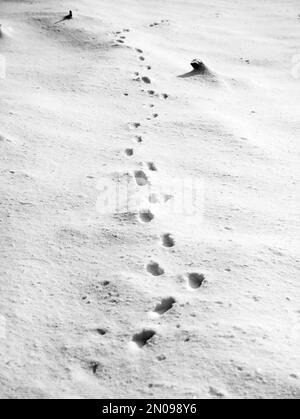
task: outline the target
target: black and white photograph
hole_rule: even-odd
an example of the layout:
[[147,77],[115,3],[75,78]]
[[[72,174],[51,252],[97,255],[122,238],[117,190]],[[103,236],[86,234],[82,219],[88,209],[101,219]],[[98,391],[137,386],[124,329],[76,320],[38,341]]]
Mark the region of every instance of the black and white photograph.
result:
[[0,399],[94,400],[98,405],[98,416],[179,415],[200,416],[199,400],[300,399],[300,0],[0,0]]

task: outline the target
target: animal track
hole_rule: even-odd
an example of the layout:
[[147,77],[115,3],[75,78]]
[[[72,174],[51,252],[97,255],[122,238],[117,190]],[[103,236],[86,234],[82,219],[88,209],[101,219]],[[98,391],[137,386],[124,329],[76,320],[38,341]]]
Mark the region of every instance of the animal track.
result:
[[157,167],[156,167],[155,163],[151,162],[149,162],[148,161],[147,166],[150,171],[157,171]]
[[97,333],[102,336],[106,335],[107,331],[104,329],[98,328],[100,329],[96,329]]
[[133,123],[129,123],[129,128],[130,130],[137,129],[140,127],[141,127],[141,123],[135,122]]
[[142,171],[135,171],[135,179],[138,186],[146,186],[149,182],[146,174]]
[[147,118],[147,120],[155,119],[158,118],[159,114],[156,113],[152,115],[152,118],[150,117]]
[[142,56],[140,56],[139,59],[141,61],[145,61],[145,58]]
[[139,54],[143,54],[143,50],[138,48],[136,50]]
[[176,302],[176,301],[173,297],[169,297],[162,300],[160,304],[157,305],[154,311],[156,313],[160,315],[162,315],[171,310]]
[[140,212],[139,217],[141,221],[141,222],[146,223],[150,223],[154,218],[154,217],[153,213],[149,210],[143,210],[141,211]]
[[168,233],[169,234],[164,234],[162,237],[162,245],[167,248],[171,248],[175,246],[175,241],[172,236],[172,235]]
[[125,150],[125,154],[129,157],[132,157],[134,154],[134,150],[131,148],[129,148]]
[[135,139],[137,143],[142,143],[143,141],[143,140],[142,136],[136,136]]
[[151,79],[149,77],[145,76],[141,78],[142,81],[147,84],[151,84]]
[[132,341],[140,348],[142,348],[147,345],[150,340],[155,336],[156,332],[152,330],[148,330],[144,329],[141,333],[138,333],[133,336]]
[[205,276],[202,274],[195,273],[191,273],[189,274],[188,275],[188,283],[189,287],[193,289],[197,289],[201,287],[202,286],[204,281],[205,281]]
[[154,276],[160,276],[164,274],[165,273],[164,269],[161,268],[158,263],[154,262],[152,262],[147,265],[147,272]]
[[159,22],[155,22],[149,25],[149,27],[154,27],[159,26],[165,23],[169,23],[169,20],[162,20]]

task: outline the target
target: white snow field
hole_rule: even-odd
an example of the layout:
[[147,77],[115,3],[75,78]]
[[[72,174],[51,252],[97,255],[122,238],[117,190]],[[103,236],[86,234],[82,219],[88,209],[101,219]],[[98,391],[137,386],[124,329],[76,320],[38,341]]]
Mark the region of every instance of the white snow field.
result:
[[[15,1],[1,0],[0,7],[0,249],[0,398],[241,398],[300,398],[300,291],[299,286],[300,182],[300,43],[299,0],[131,0]],[[190,65],[194,58],[203,62],[202,71],[194,71]],[[72,10],[74,17],[55,24]]]

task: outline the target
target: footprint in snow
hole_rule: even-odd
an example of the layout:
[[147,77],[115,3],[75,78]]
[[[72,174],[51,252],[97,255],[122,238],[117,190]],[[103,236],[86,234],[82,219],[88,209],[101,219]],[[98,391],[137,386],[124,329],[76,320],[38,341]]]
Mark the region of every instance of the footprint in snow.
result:
[[159,93],[158,95],[154,90],[148,90],[147,92],[150,96],[154,97],[152,96],[159,97]]
[[200,288],[203,284],[206,278],[205,279],[205,275],[196,273],[191,273],[187,275],[188,283],[188,285],[190,288],[195,290]]
[[154,214],[149,210],[141,210],[139,214],[139,218],[142,223],[150,223],[154,218]]
[[171,234],[167,233],[162,236],[162,246],[167,248],[171,248],[175,246],[175,241]]
[[155,336],[156,332],[152,330],[144,329],[142,332],[138,333],[133,336],[132,341],[136,344],[138,348],[142,348],[147,345],[150,340]]
[[141,127],[141,123],[135,122],[131,123],[129,123],[128,126],[130,130],[132,130],[137,129]]
[[105,329],[100,328],[96,329],[96,332],[101,336],[105,336],[107,334],[107,330]]
[[148,161],[147,166],[150,171],[157,171],[157,168],[154,162],[149,162]]
[[145,186],[150,183],[149,182],[147,175],[142,171],[141,170],[139,171],[135,171],[134,175],[135,177],[136,182],[138,186]]
[[162,315],[171,310],[176,302],[176,301],[173,297],[169,297],[162,300],[160,304],[157,305],[154,311],[156,313],[160,315]]
[[145,76],[144,76],[140,79],[146,84],[151,84],[151,79],[149,77]]
[[131,148],[129,148],[125,150],[125,154],[129,157],[132,157],[134,154],[134,150]]
[[135,140],[137,143],[142,143],[143,141],[143,140],[142,136],[137,136],[136,135]]
[[147,272],[154,276],[162,276],[165,272],[163,268],[161,268],[159,264],[155,262],[152,262],[148,264],[146,270],[147,268]]

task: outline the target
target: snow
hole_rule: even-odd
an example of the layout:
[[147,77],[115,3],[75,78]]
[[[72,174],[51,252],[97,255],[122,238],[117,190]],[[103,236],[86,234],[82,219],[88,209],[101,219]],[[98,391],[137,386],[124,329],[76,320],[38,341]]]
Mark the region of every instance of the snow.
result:
[[[299,8],[297,0],[234,0],[154,0],[14,1],[0,1],[0,81],[1,97],[0,120],[0,238],[1,254],[0,277],[0,397],[9,398],[299,398],[300,293],[299,288],[300,179],[299,116],[300,90]],[[193,59],[200,59],[209,70],[208,74],[196,74],[190,65]],[[54,25],[72,9],[74,18]]]

